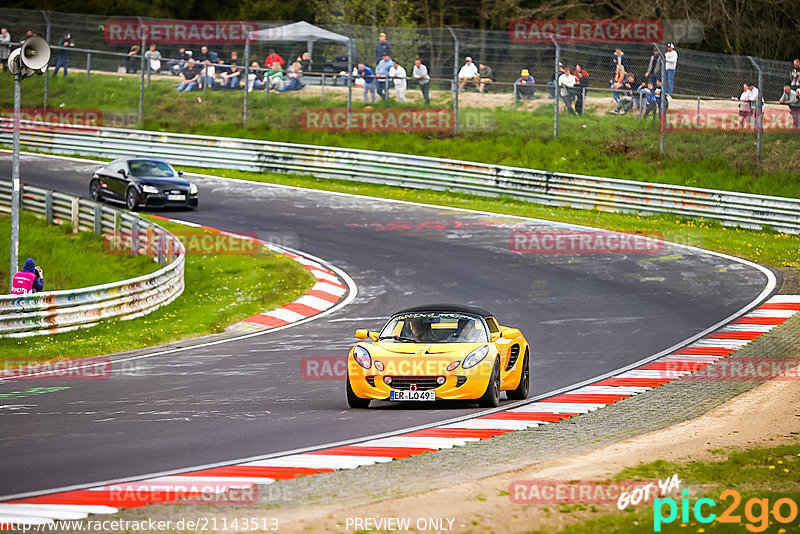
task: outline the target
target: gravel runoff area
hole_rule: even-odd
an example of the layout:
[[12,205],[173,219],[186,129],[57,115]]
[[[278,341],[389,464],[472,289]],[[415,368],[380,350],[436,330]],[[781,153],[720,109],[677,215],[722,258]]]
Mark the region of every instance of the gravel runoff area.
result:
[[[116,517],[133,520],[213,517],[280,517],[281,532],[326,531],[347,531],[341,521],[349,514],[344,511],[373,503],[372,509],[400,498],[472,482],[556,459],[585,453],[638,436],[677,425],[698,417],[742,394],[762,385],[765,381],[686,381],[678,380],[579,417],[427,454],[359,468],[276,482],[269,486],[261,486],[259,504],[236,506],[151,506],[137,510],[126,510]],[[759,358],[781,359],[800,357],[800,313],[770,332],[756,339],[724,360]],[[415,509],[407,512],[416,516],[426,515],[426,510]],[[790,386],[796,394],[795,382],[783,382],[783,388]],[[642,461],[654,461],[660,456],[645,456]],[[690,453],[677,449],[678,457]],[[798,411],[796,406],[789,406],[788,410]],[[639,460],[631,459],[635,466]]]

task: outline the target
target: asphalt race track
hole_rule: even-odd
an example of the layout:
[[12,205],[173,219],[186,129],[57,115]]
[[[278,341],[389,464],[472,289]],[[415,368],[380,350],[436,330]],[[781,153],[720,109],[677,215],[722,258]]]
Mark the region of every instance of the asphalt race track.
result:
[[[0,398],[0,454],[3,458],[0,497],[106,481],[290,450],[387,432],[476,412],[478,407],[466,404],[417,407],[384,403],[383,409],[349,410],[342,381],[305,381],[299,365],[302,357],[346,355],[356,327],[379,328],[387,315],[399,308],[429,302],[452,302],[476,305],[493,311],[504,324],[520,327],[532,345],[532,395],[538,395],[591,378],[659,352],[724,319],[752,301],[768,283],[764,274],[750,266],[695,250],[668,247],[657,254],[512,254],[508,248],[511,230],[554,229],[546,223],[291,188],[198,177],[200,208],[195,211],[158,213],[232,231],[253,233],[325,259],[349,274],[359,287],[355,301],[333,314],[305,324],[251,338],[136,360],[128,373],[114,374],[107,380],[29,380],[0,382],[0,394],[42,386],[70,388],[18,399]],[[89,163],[23,155],[21,176],[24,182],[88,197]],[[0,177],[10,180],[11,154],[0,152]],[[57,271],[58,265],[44,265],[45,271]]]

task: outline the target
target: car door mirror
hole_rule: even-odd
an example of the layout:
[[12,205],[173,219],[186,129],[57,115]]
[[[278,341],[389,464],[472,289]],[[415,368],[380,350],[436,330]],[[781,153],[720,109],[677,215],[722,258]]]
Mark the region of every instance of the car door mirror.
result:
[[490,334],[490,338],[492,342],[494,342],[498,340],[502,335],[501,332],[494,332]]
[[179,176],[183,176],[184,172],[183,170],[177,170],[178,177]]
[[372,339],[373,341],[377,341],[379,336],[379,332],[369,331],[366,329],[360,329],[356,330],[355,337],[358,339]]
[[501,327],[501,330],[503,337],[508,338],[512,338],[517,337],[522,334],[521,333],[518,328],[505,327]]
[[119,169],[118,172],[123,178],[127,178],[127,174],[125,170],[123,169]]

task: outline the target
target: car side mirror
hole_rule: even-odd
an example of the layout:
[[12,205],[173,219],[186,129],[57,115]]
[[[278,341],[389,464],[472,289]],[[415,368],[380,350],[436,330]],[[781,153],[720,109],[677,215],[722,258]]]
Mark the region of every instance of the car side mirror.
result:
[[516,328],[506,327],[501,327],[501,331],[503,336],[507,338],[513,338],[518,336],[522,334],[521,333],[520,330]]
[[490,334],[490,338],[492,342],[496,341],[498,339],[502,336],[501,332],[494,332]]
[[355,337],[358,339],[372,339],[373,341],[377,341],[379,336],[379,332],[369,331],[366,329],[360,329],[356,330]]
[[125,178],[127,177],[127,174],[125,170],[123,169],[119,169],[118,172],[120,174]]
[[178,176],[182,176],[184,173],[185,172],[181,170],[177,170],[177,172]]

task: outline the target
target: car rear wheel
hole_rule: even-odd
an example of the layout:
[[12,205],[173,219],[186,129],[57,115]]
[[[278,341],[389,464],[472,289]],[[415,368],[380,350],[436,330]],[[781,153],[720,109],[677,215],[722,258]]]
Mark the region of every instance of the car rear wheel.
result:
[[93,201],[102,202],[102,195],[101,188],[100,184],[98,180],[92,180],[89,187],[90,189],[90,195]]
[[350,408],[361,409],[368,408],[370,403],[370,399],[364,399],[356,396],[352,389],[349,378],[349,375],[346,382],[346,387],[347,401]]
[[126,207],[131,211],[135,210],[138,206],[139,196],[136,190],[132,187],[127,190],[126,195]]
[[478,406],[487,408],[500,406],[500,375],[499,358],[495,360],[490,379],[485,392],[478,400]]
[[530,383],[529,354],[529,349],[526,349],[522,364],[521,375],[519,385],[514,390],[510,390],[506,392],[508,398],[515,400],[522,400],[527,398],[529,393]]

